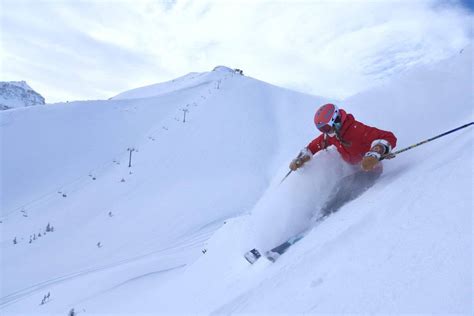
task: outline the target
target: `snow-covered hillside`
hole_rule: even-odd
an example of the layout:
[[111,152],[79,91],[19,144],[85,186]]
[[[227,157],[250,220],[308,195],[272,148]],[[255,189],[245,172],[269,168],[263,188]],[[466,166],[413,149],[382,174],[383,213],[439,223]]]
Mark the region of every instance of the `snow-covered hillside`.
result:
[[[206,78],[206,73],[197,73],[193,72],[186,75],[167,82],[155,84],[130,90],[122,93],[112,98],[112,100],[131,99],[154,97],[178,91],[181,91],[189,89],[193,89],[197,87],[209,85],[212,81],[212,78]],[[231,74],[236,74],[236,71],[224,66],[218,66],[212,71],[217,72]],[[223,81],[218,79],[215,83],[216,88],[218,88],[221,81]]]
[[[379,313],[450,313],[473,314],[473,293],[472,289],[473,129],[466,129],[400,155],[396,159],[384,162],[385,172],[374,187],[320,224],[275,263],[262,260],[250,266],[241,255],[252,247],[267,249],[306,227],[337,181],[351,171],[332,150],[320,153],[306,166],[279,184],[295,154],[317,134],[311,119],[317,106],[329,100],[284,89],[228,71],[214,71],[206,73],[193,73],[170,82],[132,90],[106,101],[88,101],[7,111],[0,114],[2,136],[1,273],[0,311],[6,315],[67,314],[71,309],[82,314],[151,314],[192,313],[215,314],[252,313],[260,314]],[[441,63],[410,70],[384,85],[337,103],[367,124],[395,131],[399,149],[473,120],[472,48]],[[48,223],[55,231],[45,232]],[[128,166],[131,151],[132,167]]]
[[24,107],[38,105],[45,105],[45,99],[39,94],[35,91],[24,81],[12,81],[10,82],[0,82],[0,110],[6,110],[14,108]]

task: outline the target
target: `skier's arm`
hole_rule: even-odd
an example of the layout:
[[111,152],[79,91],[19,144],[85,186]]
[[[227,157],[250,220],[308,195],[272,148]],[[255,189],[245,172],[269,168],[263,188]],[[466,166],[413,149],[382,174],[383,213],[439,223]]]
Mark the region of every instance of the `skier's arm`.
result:
[[310,142],[306,148],[310,151],[312,155],[316,154],[318,152],[323,149],[327,148],[328,145],[327,140],[325,142],[324,135],[325,134],[322,134],[320,135],[312,141]]
[[369,131],[367,134],[369,139],[368,139],[371,143],[371,151],[379,152],[382,156],[390,153],[392,149],[396,146],[397,140],[396,136],[392,132],[388,131],[381,130],[373,127],[369,127]]
[[372,170],[379,162],[382,156],[389,157],[392,149],[396,146],[397,139],[392,132],[380,130],[372,127],[368,127],[369,131],[365,134],[370,138],[367,140],[371,141],[371,149],[364,156],[361,166],[363,170],[368,171]]
[[320,135],[310,143],[307,147],[303,148],[295,159],[290,163],[289,168],[294,171],[301,167],[308,161],[312,158],[313,155],[322,149],[324,149],[324,136]]

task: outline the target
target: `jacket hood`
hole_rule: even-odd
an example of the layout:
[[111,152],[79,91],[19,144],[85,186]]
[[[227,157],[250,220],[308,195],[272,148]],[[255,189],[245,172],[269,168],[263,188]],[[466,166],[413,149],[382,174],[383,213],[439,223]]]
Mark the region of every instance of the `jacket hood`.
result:
[[351,114],[346,113],[344,110],[340,109],[341,119],[342,124],[341,128],[339,132],[340,136],[343,137],[345,133],[352,125],[355,120],[353,115]]

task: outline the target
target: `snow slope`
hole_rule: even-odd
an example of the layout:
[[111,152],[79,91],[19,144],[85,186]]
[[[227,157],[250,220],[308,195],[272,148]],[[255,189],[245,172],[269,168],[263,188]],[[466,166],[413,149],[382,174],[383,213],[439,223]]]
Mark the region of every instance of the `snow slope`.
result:
[[[334,151],[323,152],[279,186],[291,158],[317,134],[311,122],[314,111],[325,99],[285,90],[248,77],[220,71],[187,76],[174,82],[124,93],[111,100],[72,103],[43,108],[14,110],[0,114],[2,132],[21,136],[2,139],[2,213],[1,222],[2,275],[0,303],[2,314],[65,314],[72,308],[84,314],[142,314],[201,313],[205,314],[390,313],[449,313],[472,314],[472,195],[473,129],[466,129],[400,155],[397,159],[384,162],[385,173],[373,188],[332,215],[273,264],[263,259],[251,267],[241,255],[254,246],[265,249],[306,227],[338,179],[351,172]],[[472,47],[442,63],[409,70],[386,84],[339,103],[365,123],[394,131],[402,148],[472,120]],[[40,120],[48,126],[44,132],[28,133],[28,126]],[[128,169],[128,147],[140,149],[133,153],[133,167]],[[48,221],[56,230],[43,235]],[[29,243],[29,236],[41,232],[42,236]],[[49,291],[51,296],[44,305],[39,304]],[[189,111],[183,124],[183,108]]]
[[[200,77],[210,85],[197,85],[196,89],[177,89],[175,93],[140,99],[78,102],[38,108],[33,111],[14,110],[2,116],[3,134],[18,137],[5,137],[3,142],[2,169],[2,272],[5,277],[2,283],[2,302],[14,308],[28,306],[23,299],[43,285],[89,273],[141,260],[161,258],[169,247],[193,246],[227,218],[250,210],[283,160],[298,149],[287,146],[304,128],[295,129],[292,133],[284,133],[288,128],[309,115],[314,109],[303,105],[320,103],[323,99],[299,94],[227,72],[211,72]],[[301,108],[301,114],[283,122],[275,121],[289,115],[288,101]],[[29,237],[42,231],[50,221],[56,231],[29,243]],[[128,147],[138,148],[133,157],[133,168],[128,168]],[[49,264],[32,267],[29,261],[17,260],[25,256]],[[59,310],[71,304],[69,300],[57,300]],[[36,134],[27,132],[36,125],[46,126]],[[188,109],[187,122],[182,123],[183,109]],[[268,159],[257,160],[264,152]],[[18,246],[11,242],[17,236]],[[175,265],[188,263],[188,259]],[[102,248],[96,246],[100,241]]]

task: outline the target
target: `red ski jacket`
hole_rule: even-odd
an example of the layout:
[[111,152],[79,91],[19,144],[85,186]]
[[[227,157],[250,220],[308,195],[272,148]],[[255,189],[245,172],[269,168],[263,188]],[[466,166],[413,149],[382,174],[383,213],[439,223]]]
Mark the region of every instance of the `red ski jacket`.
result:
[[307,147],[311,151],[313,155],[321,150],[333,145],[337,148],[343,159],[350,164],[356,164],[360,163],[366,153],[371,149],[372,143],[376,140],[384,140],[388,142],[393,149],[396,145],[397,139],[392,132],[381,130],[364,124],[355,120],[353,115],[347,113],[341,109],[342,126],[337,136],[330,137],[329,135],[325,138],[324,134],[322,134],[312,141]]

